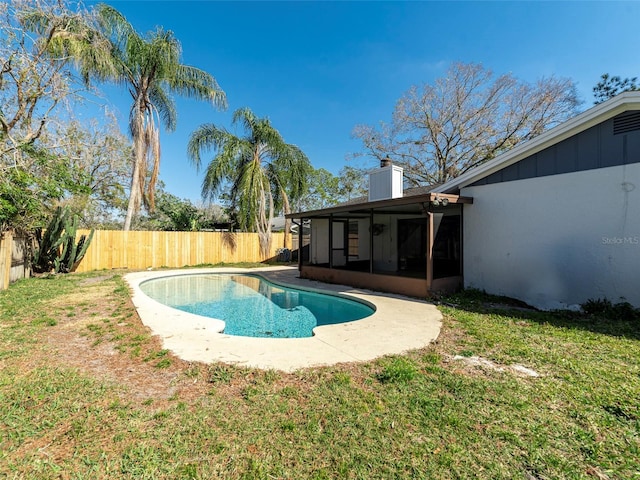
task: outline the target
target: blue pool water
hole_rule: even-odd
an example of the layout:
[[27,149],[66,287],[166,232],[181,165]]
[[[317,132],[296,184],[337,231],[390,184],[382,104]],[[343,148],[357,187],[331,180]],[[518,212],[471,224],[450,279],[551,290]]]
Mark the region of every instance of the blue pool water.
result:
[[167,277],[144,282],[139,286],[145,294],[161,303],[184,311],[203,316],[225,320],[225,333],[230,335],[277,338],[294,338],[311,337],[313,328],[317,326],[347,322],[364,318],[374,313],[374,309],[362,303],[336,296],[304,291],[276,285],[258,276],[235,274],[199,274]]

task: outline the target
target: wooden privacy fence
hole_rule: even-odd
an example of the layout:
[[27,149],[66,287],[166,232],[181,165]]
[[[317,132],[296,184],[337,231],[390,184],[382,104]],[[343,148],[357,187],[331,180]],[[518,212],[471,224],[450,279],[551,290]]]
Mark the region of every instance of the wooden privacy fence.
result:
[[[271,254],[266,258],[260,255],[258,234],[252,233],[206,232],[133,231],[113,231],[97,230],[83,260],[79,264],[77,271],[84,272],[93,270],[121,268],[138,269],[191,266],[195,265],[240,262],[260,262],[276,256],[278,250],[283,244],[283,233],[272,233]],[[79,230],[78,235],[89,234],[89,230]]]
[[27,255],[28,240],[21,236],[16,236],[12,231],[7,231],[0,234],[0,290],[4,290],[8,288],[9,284],[26,277],[30,276],[30,270]]

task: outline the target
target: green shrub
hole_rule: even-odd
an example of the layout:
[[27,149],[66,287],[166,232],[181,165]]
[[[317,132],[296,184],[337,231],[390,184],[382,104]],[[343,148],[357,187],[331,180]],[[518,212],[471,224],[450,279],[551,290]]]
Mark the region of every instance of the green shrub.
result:
[[590,299],[581,305],[582,309],[586,314],[596,316],[602,317],[613,320],[621,320],[640,319],[640,309],[634,308],[629,302],[621,302],[614,304],[609,300],[605,298],[606,299]]

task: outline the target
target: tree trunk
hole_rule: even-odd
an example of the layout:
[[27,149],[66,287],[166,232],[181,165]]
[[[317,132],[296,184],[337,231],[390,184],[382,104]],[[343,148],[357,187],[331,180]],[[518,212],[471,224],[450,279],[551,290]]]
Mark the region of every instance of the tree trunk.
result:
[[[259,237],[260,253],[263,259],[267,260],[271,252],[271,225],[273,218],[273,198],[270,191],[263,190],[261,193],[260,205],[258,215],[256,219],[256,229]],[[269,205],[267,209],[267,200],[268,198]]]
[[[291,219],[285,218],[284,232],[283,241],[283,248],[290,249],[290,237]],[[283,211],[284,215],[291,213],[290,203],[286,192],[282,189],[283,205]]]
[[125,231],[129,231],[133,217],[138,208],[139,200],[140,185],[139,164],[137,160],[134,163],[134,167],[132,177],[128,206],[123,229]]
[[[123,229],[125,231],[129,231],[133,217],[137,212],[139,208],[141,199],[141,194],[143,187],[141,184],[141,180],[146,172],[147,171],[141,170],[146,164],[145,159],[146,152],[144,146],[144,140],[139,136],[143,133],[134,134],[134,161],[131,183],[129,201]],[[140,124],[137,132],[142,132]]]

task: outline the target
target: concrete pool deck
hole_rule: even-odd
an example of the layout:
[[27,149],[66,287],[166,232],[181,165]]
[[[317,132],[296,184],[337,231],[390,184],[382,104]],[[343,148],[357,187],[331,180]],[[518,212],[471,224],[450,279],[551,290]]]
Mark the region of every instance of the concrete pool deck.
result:
[[[298,278],[298,270],[294,267],[266,267],[254,269],[225,268],[149,271],[128,274],[124,277],[132,289],[132,300],[143,323],[162,339],[163,346],[183,360],[209,363],[222,362],[262,369],[271,369],[291,372],[302,368],[331,365],[339,363],[368,361],[385,355],[396,354],[424,347],[436,339],[440,332],[442,315],[434,305],[417,299]],[[144,294],[138,286],[144,281],[168,276],[218,273],[246,273],[257,274],[274,283],[308,290],[338,294],[363,300],[374,305],[377,311],[370,316],[360,320],[339,324],[315,327],[313,337],[285,339],[232,336],[218,332],[222,329],[221,321],[188,313],[163,305]]]

